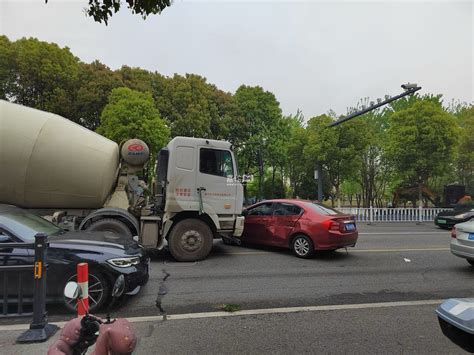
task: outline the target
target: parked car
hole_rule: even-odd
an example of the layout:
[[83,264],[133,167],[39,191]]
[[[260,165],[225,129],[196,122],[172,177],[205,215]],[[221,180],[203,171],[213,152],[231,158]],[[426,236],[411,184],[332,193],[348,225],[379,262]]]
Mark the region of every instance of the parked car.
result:
[[309,258],[315,250],[334,250],[346,247],[354,247],[357,241],[358,235],[355,219],[352,215],[343,214],[331,208],[309,201],[283,199],[263,201],[250,207],[243,211],[245,218],[244,232],[241,238],[242,242],[279,247],[290,248],[296,256],[303,258]]
[[[148,281],[149,265],[149,259],[140,245],[131,238],[118,236],[109,232],[69,232],[62,229],[44,219],[19,208],[9,205],[0,204],[0,266],[21,265],[30,265],[34,263],[34,249],[12,248],[2,248],[2,243],[34,243],[34,236],[38,233],[46,233],[50,244],[47,253],[47,302],[62,302],[70,311],[76,308],[72,300],[64,298],[63,291],[68,281],[76,281],[76,265],[81,262],[87,262],[89,266],[89,303],[91,312],[96,311],[107,302],[111,293],[111,287],[119,275],[124,275],[126,287],[125,293],[131,295],[138,293],[141,287]],[[14,275],[0,272],[0,290],[7,294],[8,298],[12,300],[18,297],[18,275]],[[33,275],[29,278],[24,276],[22,282],[22,292],[24,302],[31,302],[33,291]],[[8,277],[8,283],[4,283],[4,277]],[[5,284],[7,289],[3,289]]]
[[470,221],[458,224],[455,225],[451,231],[451,237],[450,249],[453,254],[459,257],[466,259],[470,264],[474,266],[474,219],[470,220]]
[[468,221],[474,217],[474,201],[468,201],[468,202],[456,205],[453,210],[448,210],[439,212],[435,219],[434,223],[439,227],[445,229],[451,229],[454,225]]

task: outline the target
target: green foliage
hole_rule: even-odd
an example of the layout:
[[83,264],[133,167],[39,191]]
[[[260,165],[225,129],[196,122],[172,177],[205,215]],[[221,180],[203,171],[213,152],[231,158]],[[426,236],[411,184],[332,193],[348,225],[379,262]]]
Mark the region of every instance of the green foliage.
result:
[[340,198],[340,186],[344,180],[354,178],[360,165],[360,159],[363,150],[367,144],[363,134],[363,126],[365,125],[363,121],[352,121],[334,128],[328,128],[328,126],[334,119],[326,115],[321,115],[310,119],[308,123],[308,144],[305,148],[305,154],[308,160],[313,162],[315,167],[317,162],[323,163],[323,168],[326,173],[333,188],[329,195],[334,204],[335,199]]
[[89,129],[94,130],[100,125],[100,116],[107,103],[107,99],[113,89],[119,87],[124,86],[119,74],[110,70],[108,67],[98,61],[95,61],[90,64],[85,64],[81,63],[81,69],[79,75],[79,88],[76,95],[75,106],[75,110],[76,120]]
[[69,117],[73,117],[73,106],[79,71],[79,60],[71,53],[67,47],[61,48],[55,44],[40,41],[33,38],[23,38],[9,44],[6,39],[2,37],[1,45],[6,48],[8,59],[3,52],[1,56],[1,67],[0,74],[6,81],[2,83],[2,96],[16,103],[52,112]]
[[[97,22],[101,23],[103,22],[107,25],[110,18],[122,8],[122,0],[88,0],[88,6],[84,9],[87,16],[92,17]],[[129,10],[134,14],[141,15],[144,19],[151,14],[158,14],[171,5],[171,0],[126,0]],[[45,0],[46,4],[50,0]]]
[[188,74],[184,77],[176,74],[171,78],[163,80],[155,79],[153,90],[157,106],[162,116],[169,123],[171,130],[173,136],[190,136],[208,138],[223,138],[226,134],[224,126],[224,122],[227,118],[227,114],[232,108],[232,100],[231,95],[218,90],[215,86],[207,83],[205,78],[198,75]]
[[474,195],[474,105],[462,108],[458,114],[459,123],[463,129],[461,131],[459,139],[459,144],[457,168],[459,178],[461,183],[467,186],[467,191]]
[[405,182],[416,182],[420,179],[422,183],[426,183],[430,177],[444,174],[453,166],[458,140],[458,128],[453,116],[445,111],[438,105],[432,102],[420,101],[415,103],[408,108],[394,113],[391,117],[391,124],[388,134],[387,154]]
[[6,36],[2,35],[0,38],[0,99],[8,99],[11,94],[11,88],[15,80],[15,60],[13,44]]
[[[343,195],[365,206],[385,204],[400,185],[414,186],[420,176],[425,184],[441,195],[445,183],[460,183],[466,185],[468,192],[474,195],[474,106],[453,101],[446,109],[443,104],[441,95],[411,95],[395,102],[388,106],[333,128],[326,126],[338,116],[333,112],[310,119],[306,126],[302,113],[284,117],[274,94],[260,87],[241,85],[234,94],[225,92],[208,82],[206,78],[195,74],[164,76],[159,73],[125,65],[114,71],[98,61],[83,63],[66,48],[32,38],[11,41],[5,36],[0,36],[0,98],[59,114],[119,142],[134,137],[145,140],[154,152],[167,143],[169,136],[180,135],[229,140],[235,147],[240,174],[254,174],[254,181],[246,186],[247,197],[266,198],[286,196],[315,199],[317,187],[313,174],[317,162],[323,162],[324,196],[333,200]],[[360,101],[359,105],[368,104],[367,98]],[[258,156],[263,161],[262,170],[258,162]]]
[[113,89],[109,97],[108,102],[103,111],[101,117],[101,123],[97,130],[97,132],[119,143],[131,138],[140,138],[149,145],[152,156],[155,156],[157,151],[167,144],[170,132],[164,121],[162,120],[158,111],[154,105],[153,99],[150,93],[143,93],[122,87]]
[[264,90],[259,86],[254,87],[242,85],[237,90],[234,96],[235,111],[238,118],[233,124],[233,140],[241,142],[237,152],[239,165],[244,173],[258,174],[259,186],[259,192],[257,197],[262,198],[262,193],[263,175],[262,168],[257,161],[262,160],[264,170],[267,163],[271,164],[275,173],[278,151],[281,147],[278,142],[281,142],[280,133],[277,127],[283,127],[282,116],[280,106],[273,93]]

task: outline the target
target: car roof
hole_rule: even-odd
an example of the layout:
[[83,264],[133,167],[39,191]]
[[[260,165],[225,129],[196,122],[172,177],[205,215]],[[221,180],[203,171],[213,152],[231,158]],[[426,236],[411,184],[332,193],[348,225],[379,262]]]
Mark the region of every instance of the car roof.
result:
[[0,213],[10,212],[17,211],[21,211],[22,209],[16,206],[7,204],[0,204]]
[[259,204],[266,203],[279,203],[277,202],[284,203],[288,203],[297,205],[301,207],[305,206],[308,203],[313,203],[313,202],[309,200],[295,199],[270,199],[266,200],[260,201],[256,203],[249,207],[255,206]]

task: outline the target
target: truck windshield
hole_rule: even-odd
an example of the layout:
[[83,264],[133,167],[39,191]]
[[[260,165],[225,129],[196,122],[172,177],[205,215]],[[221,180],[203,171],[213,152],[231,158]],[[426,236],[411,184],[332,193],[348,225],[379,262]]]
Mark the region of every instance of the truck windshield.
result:
[[234,177],[232,158],[230,151],[214,149],[201,148],[200,153],[200,172],[207,174],[220,176],[225,177]]
[[14,211],[3,212],[0,216],[0,223],[4,225],[12,232],[26,242],[34,242],[34,236],[38,233],[45,233],[48,235],[55,235],[63,233],[63,230],[50,222],[40,217],[27,212],[25,211],[18,210]]

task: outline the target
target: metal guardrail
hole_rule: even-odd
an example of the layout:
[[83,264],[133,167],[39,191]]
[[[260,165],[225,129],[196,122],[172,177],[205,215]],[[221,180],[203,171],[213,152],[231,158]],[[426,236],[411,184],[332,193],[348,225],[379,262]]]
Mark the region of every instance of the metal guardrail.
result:
[[[17,266],[0,266],[0,280],[2,280],[2,284],[0,286],[1,293],[3,296],[1,301],[2,305],[2,311],[0,314],[0,318],[30,316],[34,313],[24,311],[24,301],[23,282],[33,282],[31,273],[34,269],[34,265],[19,265]],[[16,298],[12,300],[9,296],[8,287],[10,279],[10,275],[18,279],[17,294]],[[11,310],[13,309],[17,309],[13,312]],[[0,246],[4,247],[5,243]]]
[[337,209],[341,212],[354,215],[357,221],[370,223],[375,222],[433,222],[436,216],[439,212],[453,209],[445,208],[384,208],[372,207],[368,208],[346,207],[342,207]]
[[[34,249],[34,265],[16,265],[10,266],[6,265],[0,266],[0,272],[3,276],[3,283],[0,288],[3,292],[2,299],[2,317],[11,317],[32,315],[33,319],[29,329],[22,334],[17,339],[17,343],[28,343],[45,341],[57,331],[58,327],[47,323],[46,302],[46,275],[47,271],[46,262],[46,252],[49,245],[47,239],[47,235],[39,232],[35,237],[35,243],[1,243],[0,246],[3,249],[13,248]],[[16,313],[9,313],[12,303],[9,299],[8,286],[8,279],[11,275],[18,278],[18,292]],[[23,282],[33,282],[33,313],[24,313],[24,305]],[[29,271],[33,272],[32,278],[24,277],[24,273]]]

